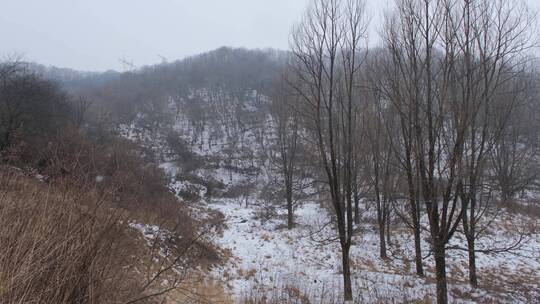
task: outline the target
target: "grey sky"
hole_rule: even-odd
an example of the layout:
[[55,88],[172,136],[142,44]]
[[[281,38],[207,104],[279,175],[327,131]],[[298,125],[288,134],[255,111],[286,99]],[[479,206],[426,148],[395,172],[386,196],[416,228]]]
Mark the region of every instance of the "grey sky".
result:
[[26,60],[32,60],[45,64],[88,70],[122,69],[119,58],[126,58],[138,66],[161,61],[160,55],[172,60],[210,50],[222,46],[258,48],[272,47],[286,49],[290,27],[298,20],[308,0],[83,0],[0,0],[0,54],[15,53],[22,53]]
[[[0,55],[23,54],[24,58],[44,64],[86,70],[122,69],[121,58],[131,61],[137,66],[160,62],[160,56],[173,60],[224,46],[259,48],[269,47],[287,49],[291,26],[299,20],[309,0],[0,0]],[[383,7],[388,7],[389,0],[367,0],[372,22],[370,41],[376,40],[376,32]],[[538,7],[538,0],[527,0]]]

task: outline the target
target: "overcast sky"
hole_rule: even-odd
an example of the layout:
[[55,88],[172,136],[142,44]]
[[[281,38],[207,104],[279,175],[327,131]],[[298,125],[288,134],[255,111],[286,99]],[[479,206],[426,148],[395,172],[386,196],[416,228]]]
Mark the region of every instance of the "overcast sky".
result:
[[120,57],[132,61],[137,66],[160,62],[160,56],[173,60],[224,46],[259,48],[273,47],[283,49],[287,48],[290,27],[298,20],[309,0],[0,0],[0,54],[13,53],[22,53],[26,60],[33,60],[44,64],[88,70],[122,69]]
[[[291,27],[299,20],[309,0],[0,0],[0,55],[21,54],[25,60],[34,61],[44,64],[86,70],[102,71],[110,69],[123,70],[120,59],[131,61],[137,66],[161,62],[161,56],[171,61],[224,46],[256,48],[271,48],[287,49]],[[389,0],[368,0],[372,22],[371,40],[373,41],[383,9],[388,6]],[[539,7],[538,0],[527,0]]]

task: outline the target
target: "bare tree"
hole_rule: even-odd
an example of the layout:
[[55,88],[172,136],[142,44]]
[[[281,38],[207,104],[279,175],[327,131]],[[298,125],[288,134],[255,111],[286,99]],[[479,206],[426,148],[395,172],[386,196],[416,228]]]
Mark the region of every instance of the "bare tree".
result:
[[[494,116],[492,111],[506,112],[493,106],[493,99],[502,94],[498,87],[517,71],[512,67],[524,49],[524,33],[529,19],[518,18],[507,2],[497,1],[408,0],[398,1],[394,19],[388,19],[385,36],[387,48],[392,55],[393,71],[398,78],[391,78],[390,94],[403,120],[409,124],[405,138],[410,140],[414,159],[417,167],[420,185],[419,189],[427,211],[432,250],[435,258],[438,303],[447,303],[446,270],[446,245],[453,236],[462,220],[469,243],[477,231],[470,225],[482,212],[478,213],[472,200],[480,194],[480,183],[489,142],[494,142],[503,126],[507,115]],[[474,271],[474,249],[470,248],[473,258],[470,262]]]
[[357,88],[358,72],[362,62],[359,57],[361,40],[365,33],[366,27],[364,16],[364,2],[360,1],[318,0],[313,2],[302,22],[295,30],[291,42],[293,61],[290,67],[295,76],[300,81],[292,84],[304,103],[306,127],[314,138],[320,157],[319,161],[326,175],[331,201],[337,220],[337,226],[341,248],[344,285],[344,299],[348,301],[352,300],[352,289],[349,253],[352,242],[353,226],[353,195],[355,168],[356,141],[358,133],[358,92]]
[[[454,54],[447,41],[450,37],[441,34],[447,23],[447,8],[444,1],[416,0],[396,2],[396,14],[388,21],[385,38],[387,47],[392,55],[392,62],[395,68],[394,72],[399,78],[392,91],[393,100],[403,120],[411,124],[406,135],[410,142],[417,167],[420,185],[420,196],[424,202],[428,217],[431,246],[434,256],[438,303],[447,303],[446,255],[445,246],[452,237],[461,221],[462,213],[459,209],[457,192],[460,186],[458,178],[464,142],[467,119],[451,115],[457,113],[452,108],[456,103],[455,95],[451,93],[453,81],[451,71]],[[441,56],[437,51],[440,44],[444,50]],[[446,123],[450,118],[452,123]]]
[[420,276],[424,276],[421,245],[421,226],[420,221],[421,215],[420,196],[421,192],[418,162],[416,158],[414,133],[415,129],[414,103],[421,98],[422,71],[418,56],[420,49],[420,36],[417,29],[413,28],[415,15],[409,14],[415,10],[415,4],[410,1],[401,3],[399,7],[399,19],[394,19],[394,15],[387,16],[384,36],[386,49],[380,52],[382,56],[371,73],[375,74],[378,70],[384,74],[380,79],[372,78],[375,86],[387,100],[391,102],[398,117],[399,124],[398,139],[394,139],[392,148],[395,152],[396,159],[406,177],[408,191],[407,195],[409,216],[403,219],[413,232],[414,238],[416,273]]
[[[538,157],[538,129],[536,116],[538,118],[538,102],[535,98],[537,92],[530,90],[535,85],[526,79],[517,79],[517,83],[529,83],[527,91],[520,93],[521,99],[526,98],[527,100],[517,107],[512,113],[506,127],[500,137],[492,148],[489,153],[489,158],[488,167],[490,171],[493,187],[500,192],[502,202],[507,203],[519,193],[533,186],[534,182],[538,177],[540,172],[538,166],[535,166],[535,158]],[[532,74],[534,80],[535,75]]]
[[21,127],[25,119],[24,115],[27,110],[28,104],[28,99],[32,98],[37,84],[35,75],[27,73],[24,63],[17,61],[8,61],[0,64],[0,113],[1,117],[0,122],[1,127],[0,132],[1,132],[0,151],[10,146],[14,132]]
[[453,56],[451,67],[455,86],[453,90],[458,97],[452,108],[457,113],[455,118],[464,121],[465,130],[459,190],[459,196],[463,210],[463,230],[466,237],[469,257],[469,281],[472,286],[477,286],[475,242],[483,228],[479,225],[481,217],[485,215],[488,208],[491,195],[485,191],[484,178],[489,154],[499,140],[508,124],[509,117],[522,98],[521,93],[527,84],[521,76],[527,60],[522,56],[529,46],[527,28],[533,23],[531,18],[519,1],[477,1],[466,0],[445,3],[447,12],[445,33],[447,50]]
[[[415,145],[415,110],[414,103],[421,100],[423,78],[422,64],[419,56],[422,41],[417,22],[421,16],[411,14],[418,12],[417,8],[420,4],[413,1],[396,1],[399,13],[386,15],[386,26],[383,33],[385,48],[379,52],[380,55],[370,73],[376,76],[371,77],[374,88],[379,91],[383,98],[391,103],[398,126],[395,131],[388,134],[393,137],[391,146],[397,163],[406,178],[407,190],[405,196],[408,202],[407,208],[408,216],[402,216],[401,211],[397,213],[412,231],[414,238],[416,274],[423,277],[424,273],[422,260],[421,235],[421,188],[419,166],[416,156]],[[382,77],[376,74],[382,73]]]
[[282,79],[277,85],[278,87],[272,101],[272,106],[273,122],[275,130],[277,152],[273,160],[274,163],[280,172],[285,187],[285,197],[287,205],[287,225],[288,229],[292,229],[294,225],[294,179],[297,172],[297,166],[299,138],[299,119],[298,114],[294,107],[296,95],[292,94],[287,88],[286,80]]
[[391,204],[395,196],[397,181],[397,175],[395,171],[393,142],[391,134],[393,131],[393,117],[389,107],[389,103],[384,101],[378,90],[373,90],[369,97],[370,103],[366,112],[368,123],[367,131],[369,142],[370,159],[367,163],[371,168],[365,171],[370,172],[374,200],[376,204],[377,218],[379,232],[380,256],[383,260],[387,258],[387,247],[390,237],[389,220],[391,212]]
[[92,103],[88,98],[81,96],[80,96],[74,100],[73,111],[73,121],[76,128],[79,129],[81,128],[84,121],[87,113],[92,104]]
[[24,141],[43,138],[45,134],[49,135],[57,131],[60,126],[65,126],[71,119],[72,110],[65,95],[54,82],[45,80],[34,72],[29,69],[26,63],[15,60],[0,63],[0,152],[14,144],[15,134]]

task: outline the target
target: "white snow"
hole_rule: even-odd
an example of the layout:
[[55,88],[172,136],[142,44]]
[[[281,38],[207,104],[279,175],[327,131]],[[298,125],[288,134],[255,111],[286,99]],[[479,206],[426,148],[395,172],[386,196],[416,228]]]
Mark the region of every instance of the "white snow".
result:
[[[276,207],[277,216],[266,219],[264,202],[257,197],[261,188],[270,178],[264,174],[254,175],[225,168],[223,161],[217,167],[197,169],[194,173],[199,177],[218,180],[229,186],[251,183],[255,184],[246,199],[222,198],[204,199],[205,187],[185,181],[180,181],[175,178],[183,170],[173,161],[164,159],[160,166],[171,179],[170,187],[177,193],[190,187],[198,189],[201,199],[198,203],[201,210],[213,209],[223,213],[225,219],[222,235],[215,236],[214,241],[231,255],[224,265],[214,268],[210,274],[225,285],[229,291],[237,300],[253,291],[270,294],[278,288],[297,286],[315,302],[334,297],[340,297],[342,283],[340,247],[336,239],[337,233],[331,221],[331,210],[324,207],[316,198],[306,201],[295,209],[296,227],[289,231],[287,227],[284,207]],[[433,300],[435,291],[433,268],[434,263],[431,257],[424,260],[426,279],[415,276],[414,251],[411,232],[402,226],[397,226],[393,231],[388,260],[380,260],[379,255],[378,234],[373,223],[373,211],[365,212],[351,250],[353,289],[356,298],[367,303],[389,298],[399,302]],[[524,292],[529,292],[528,297],[540,299],[540,235],[536,232],[529,236],[523,246],[513,252],[494,255],[477,254],[477,261],[479,278],[481,286],[474,291],[467,283],[467,256],[465,251],[453,250],[448,255],[448,265],[450,301],[460,303],[473,303],[477,301],[527,303]],[[491,236],[478,241],[479,248],[486,248],[513,241],[514,233],[508,223],[530,222],[529,216],[498,217],[489,231]],[[210,143],[210,127],[206,126],[199,143],[192,147],[196,154],[205,157],[223,157],[226,146],[224,138],[219,138]],[[194,134],[186,121],[181,116],[173,127],[187,140]],[[255,135],[250,131],[245,131],[243,144],[246,149],[256,150]],[[147,238],[151,238],[159,227],[150,227],[133,224],[132,227],[142,232]],[[125,126],[123,133],[128,139],[137,140],[137,132]],[[451,244],[463,244],[463,234],[457,233]],[[241,155],[235,155],[234,165],[241,168],[244,164],[238,160]],[[528,278],[528,282],[519,281],[512,284],[512,277]],[[429,245],[423,241],[423,254],[429,253]],[[529,291],[513,290],[519,285]],[[483,282],[500,286],[484,286]],[[160,145],[164,145],[164,141],[153,141]],[[166,145],[155,149],[167,150]],[[507,281],[498,281],[504,275]]]

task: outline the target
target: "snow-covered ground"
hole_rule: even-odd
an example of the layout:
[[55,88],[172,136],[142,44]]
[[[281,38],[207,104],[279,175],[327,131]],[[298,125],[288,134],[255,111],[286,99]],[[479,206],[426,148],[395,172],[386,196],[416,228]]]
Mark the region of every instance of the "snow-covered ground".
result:
[[[237,298],[248,294],[253,290],[271,293],[273,289],[293,286],[308,294],[316,300],[333,298],[337,289],[341,290],[341,269],[340,248],[338,242],[324,242],[337,236],[331,225],[323,228],[330,218],[327,210],[314,202],[306,203],[296,210],[297,226],[291,230],[286,229],[284,211],[278,213],[282,216],[263,222],[258,215],[261,211],[255,199],[247,207],[226,199],[212,201],[209,206],[225,214],[227,228],[217,242],[224,248],[230,249],[232,257],[228,263],[214,272]],[[435,288],[432,272],[432,259],[426,259],[427,278],[419,278],[414,275],[414,266],[412,240],[406,230],[395,231],[389,259],[384,261],[379,258],[378,233],[365,224],[365,229],[360,231],[351,250],[354,290],[364,303],[393,299],[397,302],[432,299]],[[540,299],[540,274],[539,239],[537,234],[514,254],[500,254],[492,256],[478,254],[478,269],[481,287],[473,291],[467,284],[467,257],[465,252],[453,251],[448,254],[451,297],[457,302],[496,302],[529,303],[533,299]],[[520,282],[528,286],[514,286],[512,281]],[[484,284],[497,284],[484,289]],[[424,254],[428,251],[425,243]]]
[[[238,185],[251,183],[254,188],[241,198],[206,197],[204,186],[176,178],[182,171],[181,164],[165,158],[160,166],[171,179],[171,188],[178,193],[190,186],[196,188],[201,198],[196,205],[202,212],[219,211],[224,217],[221,234],[214,236],[214,240],[227,254],[224,264],[214,267],[209,274],[219,281],[235,299],[255,295],[260,296],[288,290],[291,297],[305,297],[314,303],[324,302],[330,299],[339,299],[342,283],[340,249],[335,228],[330,223],[331,211],[315,198],[304,202],[295,209],[296,227],[290,231],[286,227],[285,210],[281,204],[275,207],[275,215],[267,218],[268,207],[258,194],[269,178],[262,172],[257,175],[224,167],[225,161],[191,172],[203,179],[213,179],[221,182],[228,188]],[[435,293],[433,270],[433,261],[429,256],[424,260],[427,277],[421,279],[415,275],[413,243],[410,231],[398,224],[394,225],[388,260],[379,259],[378,234],[375,228],[373,211],[367,210],[364,215],[351,251],[354,294],[359,303],[388,302],[432,301]],[[448,251],[448,268],[450,298],[452,302],[463,303],[487,302],[514,303],[540,303],[540,236],[537,231],[528,235],[522,246],[514,251],[494,255],[478,254],[477,261],[480,286],[472,290],[467,283],[467,252],[458,250]],[[504,214],[494,221],[487,237],[479,241],[479,247],[494,247],[514,242],[516,233],[515,227],[522,227],[537,222],[532,216]],[[223,138],[208,145],[209,134],[207,130],[202,133],[202,144],[193,147],[195,153],[202,157],[223,159],[226,145]],[[174,127],[187,140],[192,135],[185,121],[178,121]],[[253,134],[247,132],[245,146],[256,145]],[[126,127],[125,136],[136,141],[136,133]],[[462,235],[458,233],[450,245],[464,243]],[[423,241],[423,254],[429,253],[429,245]]]

